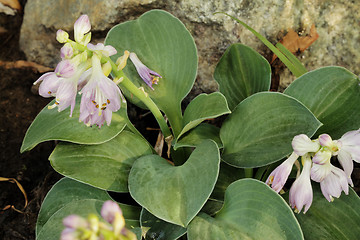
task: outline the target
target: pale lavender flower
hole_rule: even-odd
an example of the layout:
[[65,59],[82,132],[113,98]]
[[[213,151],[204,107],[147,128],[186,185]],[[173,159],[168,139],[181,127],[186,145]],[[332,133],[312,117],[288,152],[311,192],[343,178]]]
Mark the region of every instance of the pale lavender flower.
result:
[[74,25],[74,35],[75,41],[81,44],[86,45],[90,42],[91,34],[92,33],[87,33],[91,30],[91,26],[89,18],[87,15],[81,15],[77,20]]
[[51,72],[43,74],[38,80],[34,82],[34,85],[39,84],[37,83],[41,82],[39,89],[39,94],[44,97],[54,97],[56,94],[60,85],[61,85],[65,77],[66,78],[71,77],[75,72],[75,67],[70,61],[66,60],[59,62],[54,72]]
[[312,180],[317,182],[321,182],[330,174],[331,170],[331,165],[330,161],[328,162],[323,164],[319,164],[313,163],[311,170],[311,178]]
[[61,233],[60,240],[78,240],[78,234],[75,229],[69,228],[65,228]]
[[115,83],[107,77],[104,74],[101,67],[100,59],[95,53],[92,58],[92,68],[85,73],[88,79],[86,85],[82,88],[81,93],[82,95],[80,107],[80,116],[79,121],[82,121],[89,126],[95,124],[101,127],[105,121],[110,125],[112,114],[112,112],[118,111],[120,108],[120,101],[121,93],[119,89]]
[[75,229],[80,228],[84,228],[88,227],[88,225],[87,221],[83,218],[77,215],[73,214],[68,216],[63,219],[63,224],[65,227]]
[[320,144],[316,141],[312,141],[308,136],[304,134],[300,134],[300,135],[295,136],[292,141],[292,146],[294,151],[297,155],[302,156],[310,152],[316,152],[319,150],[320,146]]
[[112,224],[114,222],[116,215],[122,215],[122,212],[118,204],[110,200],[107,200],[103,205],[101,211],[101,216],[108,222]]
[[95,45],[94,45],[90,43],[86,45],[90,50],[95,51],[101,52],[101,54],[107,57],[114,55],[118,52],[117,51],[114,47],[110,45],[106,45],[106,47],[103,43],[99,43]]
[[84,62],[77,67],[75,73],[71,76],[67,78],[62,78],[62,80],[57,90],[56,95],[55,103],[47,108],[51,109],[57,107],[59,112],[64,110],[65,109],[70,106],[70,116],[71,118],[75,105],[76,98],[78,87],[78,80],[83,72],[85,71],[88,66],[89,65],[85,62]]
[[325,148],[321,148],[318,152],[317,151],[312,159],[313,162],[317,164],[324,164],[330,162],[331,156],[332,156],[332,152],[329,150]]
[[349,179],[353,170],[353,164],[352,160],[356,161],[356,162],[360,163],[360,129],[356,130],[345,133],[339,140],[335,141],[334,141],[338,146],[339,150],[337,153],[337,157],[347,176],[348,176]]
[[153,89],[152,84],[157,84],[159,80],[159,78],[163,78],[162,77],[161,75],[145,66],[139,59],[136,54],[132,52],[131,54],[130,52],[130,59],[133,63],[139,75],[146,84],[152,89]]
[[333,197],[339,198],[341,194],[343,190],[347,196],[348,194],[349,189],[348,184],[353,185],[351,179],[347,177],[344,171],[332,165],[331,166],[331,171],[324,180],[320,182],[321,191],[325,197],[329,202],[333,202]]
[[293,165],[299,156],[294,152],[293,152],[288,159],[284,161],[284,162],[271,172],[271,173],[266,181],[266,184],[271,185],[271,187],[274,191],[279,192],[283,187],[287,180],[290,173],[292,169]]
[[305,214],[310,207],[312,203],[313,197],[313,193],[310,178],[310,171],[312,162],[309,155],[305,155],[303,158],[303,167],[302,171],[300,175],[295,181],[290,189],[289,196],[289,200],[291,207],[295,209],[295,212],[301,212],[301,211],[304,206],[304,212]]
[[74,52],[73,48],[70,43],[66,43],[60,50],[60,55],[63,60],[65,59],[69,59],[73,56]]

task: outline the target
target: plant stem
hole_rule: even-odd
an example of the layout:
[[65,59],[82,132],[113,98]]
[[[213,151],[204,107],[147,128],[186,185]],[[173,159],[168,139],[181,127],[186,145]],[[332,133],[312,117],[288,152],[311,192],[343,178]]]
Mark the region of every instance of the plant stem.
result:
[[244,169],[245,173],[245,178],[252,178],[253,174],[253,168],[246,168]]

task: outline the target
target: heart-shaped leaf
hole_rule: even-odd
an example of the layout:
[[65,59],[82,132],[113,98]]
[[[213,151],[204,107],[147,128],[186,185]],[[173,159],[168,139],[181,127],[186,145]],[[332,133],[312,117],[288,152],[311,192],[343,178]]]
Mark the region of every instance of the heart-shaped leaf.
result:
[[310,72],[303,75],[290,84],[284,93],[297,99],[313,112],[313,113],[323,124],[323,125],[316,134],[326,133],[330,134],[333,138],[340,138],[345,132],[358,129],[360,125],[360,83],[358,77],[344,68],[331,66],[333,67],[325,67]]
[[292,211],[286,202],[275,192],[262,182],[252,179],[242,179],[231,184],[226,191],[225,196],[225,202],[223,207],[218,214],[213,218],[206,214],[202,213],[195,217],[188,227],[188,240],[206,239],[211,240],[226,240],[230,239],[234,240],[247,239],[303,239],[303,235],[299,225]]
[[[66,216],[72,214],[77,214],[86,218],[89,213],[99,214],[99,210],[104,202],[107,200],[112,200],[106,191],[95,188],[67,178],[63,178],[55,184],[45,197],[40,210],[36,226],[36,235],[38,240],[43,239],[59,239],[60,233],[64,228],[61,220]],[[137,219],[139,219],[140,213],[140,208],[123,204],[119,204],[120,208],[121,208],[125,219],[127,219],[128,227],[138,225]]]
[[129,188],[131,196],[143,207],[157,217],[168,222],[182,226],[186,226],[191,220],[201,209],[209,197],[215,185],[218,176],[220,159],[219,155],[219,151],[215,142],[208,140],[197,146],[186,162],[181,166],[173,166],[164,159],[156,155],[150,155],[139,158],[135,162],[129,176]]
[[230,110],[233,110],[242,100],[255,93],[269,90],[271,81],[271,69],[267,60],[251,48],[241,44],[232,44],[225,52],[215,69],[214,74],[214,79],[219,83],[219,90],[226,97]]
[[292,152],[291,142],[294,136],[302,133],[311,137],[322,124],[316,118],[305,106],[295,99],[284,94],[272,92],[261,92],[253,95],[241,102],[229,116],[224,123],[220,131],[220,137],[223,143],[224,149],[222,159],[231,165],[238,167],[260,167],[278,161],[288,154]]
[[349,195],[342,194],[340,198],[330,203],[325,199],[320,190],[318,183],[314,188],[314,193],[312,205],[306,213],[307,214],[297,214],[296,216],[302,228],[304,235],[307,240],[318,239],[358,239],[360,235],[360,230],[359,226],[360,218],[360,198],[350,187],[349,191]]
[[173,224],[164,221],[160,219],[159,219],[150,213],[145,209],[144,208],[141,212],[140,220],[141,226],[146,232],[145,236],[145,240],[151,240],[155,239],[160,240],[175,240],[177,239],[186,233],[186,228]]
[[45,141],[54,140],[58,140],[82,144],[99,144],[108,141],[118,135],[124,128],[126,126],[127,116],[126,104],[122,103],[120,110],[112,115],[111,125],[109,127],[105,124],[101,128],[94,126],[88,127],[83,123],[79,123],[79,116],[80,112],[79,108],[80,104],[80,97],[78,97],[72,117],[69,117],[70,111],[69,109],[59,112],[55,109],[48,109],[49,106],[54,104],[55,100],[51,102],[39,113],[30,126],[25,135],[20,152],[28,151],[35,147],[38,144]]
[[153,153],[152,149],[144,139],[130,132],[124,130],[112,140],[105,143],[93,146],[91,145],[81,145],[66,143],[59,143],[49,158],[54,169],[60,173],[66,176],[102,189],[120,192],[128,192],[128,188],[127,184],[129,172],[134,161],[141,156]]
[[225,98],[220,92],[215,92],[210,94],[201,94],[192,100],[185,110],[184,114],[183,123],[183,128],[181,132],[178,137],[182,136],[186,132],[200,124],[203,121],[210,118],[215,118],[222,115],[226,114],[231,113],[229,109]]
[[148,94],[159,107],[167,116],[176,135],[180,133],[181,127],[181,102],[188,93],[192,87],[196,76],[197,68],[197,53],[195,44],[193,38],[183,24],[176,18],[167,12],[160,10],[151,10],[140,16],[137,20],[125,22],[114,27],[110,30],[105,40],[105,43],[111,45],[117,49],[118,53],[111,58],[115,60],[122,55],[125,50],[136,53],[141,61],[147,66],[161,75],[162,77],[157,85],[153,85],[154,90],[151,90],[141,79],[136,71],[135,67],[129,62],[124,71],[129,78],[138,86],[143,86]]
[[219,148],[223,147],[221,140],[219,136],[220,129],[219,128],[209,124],[205,123],[201,123],[200,125],[186,133],[175,143],[174,148],[176,150],[181,147],[194,147],[201,143],[203,141],[207,139],[211,139],[211,140],[215,141]]

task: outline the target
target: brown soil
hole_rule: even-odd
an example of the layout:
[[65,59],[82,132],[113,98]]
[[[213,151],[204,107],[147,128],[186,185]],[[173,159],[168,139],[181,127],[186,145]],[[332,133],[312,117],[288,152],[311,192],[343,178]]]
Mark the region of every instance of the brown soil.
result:
[[[29,202],[28,206],[24,209],[24,197],[16,184],[7,182],[0,182],[0,210],[8,205],[13,205],[17,209],[23,211],[23,214],[10,209],[0,212],[0,239],[7,240],[24,239],[28,240],[35,239],[35,227],[37,216],[42,200],[51,187],[61,176],[54,171],[47,160],[54,146],[53,142],[49,142],[41,144],[30,152],[20,154],[20,147],[24,136],[27,129],[37,114],[49,101],[38,96],[31,91],[32,84],[40,75],[29,68],[11,69],[6,69],[0,66],[0,111],[1,115],[0,122],[0,177],[13,178],[17,179],[23,187],[28,197]],[[0,34],[0,61],[8,61],[25,60],[25,55],[19,50],[19,32],[22,21],[22,12],[14,16],[8,16],[4,14],[0,14],[0,25],[8,31]]]

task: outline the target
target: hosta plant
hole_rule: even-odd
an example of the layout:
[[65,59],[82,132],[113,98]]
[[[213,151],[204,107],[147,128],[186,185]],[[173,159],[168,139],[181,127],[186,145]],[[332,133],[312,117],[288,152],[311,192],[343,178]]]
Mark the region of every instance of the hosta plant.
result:
[[[74,23],[74,41],[64,30],[58,30],[56,37],[63,46],[60,51],[61,59],[54,72],[44,74],[33,84],[39,84],[39,94],[44,97],[55,97],[39,114],[28,129],[21,148],[21,152],[28,151],[43,141],[59,140],[49,159],[54,169],[65,177],[55,184],[46,196],[39,213],[36,229],[37,239],[172,239],[356,239],[360,234],[359,198],[352,188],[353,161],[360,162],[360,84],[358,76],[341,67],[324,67],[310,72],[288,51],[280,45],[275,47],[246,24],[234,18],[261,39],[289,68],[297,78],[283,93],[270,92],[271,68],[266,59],[247,46],[238,43],[230,45],[215,68],[214,77],[220,87],[218,92],[197,95],[183,110],[181,103],[193,86],[197,72],[197,50],[192,36],[179,20],[165,11],[151,10],[135,20],[118,24],[109,31],[104,43],[91,44],[90,19],[84,14]],[[162,133],[156,146],[151,145],[129,119],[127,113],[127,101],[152,113]],[[117,192],[134,199],[134,205],[125,204],[123,197],[111,197],[108,192]],[[209,121],[222,116],[220,121]]]

